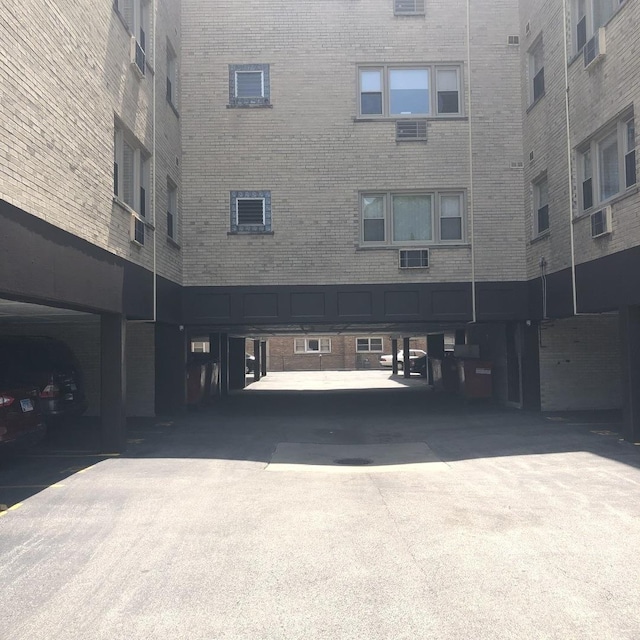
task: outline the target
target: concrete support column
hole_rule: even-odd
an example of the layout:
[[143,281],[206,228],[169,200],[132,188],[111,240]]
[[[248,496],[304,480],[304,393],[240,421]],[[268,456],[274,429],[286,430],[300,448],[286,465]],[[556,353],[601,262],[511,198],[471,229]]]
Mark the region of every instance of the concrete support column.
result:
[[246,384],[246,363],[245,338],[229,337],[229,355],[228,360],[229,382],[229,389],[236,390],[245,388]]
[[217,335],[219,361],[220,396],[224,397],[228,396],[230,386],[229,379],[229,337],[227,333],[221,333]]
[[392,374],[398,374],[398,359],[397,361],[398,353],[398,340],[394,338],[392,341]]
[[622,357],[622,369],[624,438],[630,442],[640,442],[640,307],[625,307],[620,310],[620,333]]
[[116,453],[124,451],[126,447],[126,423],[125,402],[126,398],[125,357],[126,324],[124,316],[119,314],[102,314],[100,325],[101,409],[101,451],[106,452],[112,452]]
[[262,341],[260,345],[261,357],[261,375],[266,377],[267,373],[267,341]]
[[155,410],[157,415],[173,415],[186,409],[186,370],[187,356],[186,333],[179,326],[160,323],[155,323]]
[[403,340],[403,374],[404,378],[410,378],[410,338],[405,337]]
[[522,408],[527,410],[538,411],[541,409],[541,401],[540,378],[539,326],[537,322],[532,321],[527,324],[521,325],[521,343],[520,347],[521,359],[521,382]]
[[256,381],[260,380],[262,372],[262,365],[261,340],[253,340],[255,362],[254,360],[254,380]]

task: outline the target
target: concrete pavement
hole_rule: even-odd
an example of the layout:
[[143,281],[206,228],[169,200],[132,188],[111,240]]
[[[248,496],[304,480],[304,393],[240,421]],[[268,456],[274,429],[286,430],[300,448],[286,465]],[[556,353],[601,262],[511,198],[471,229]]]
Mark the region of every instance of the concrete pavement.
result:
[[[216,407],[171,422],[135,423],[128,455],[89,462],[81,473],[68,474],[0,518],[0,581],[3,597],[2,640],[275,639],[558,638],[630,640],[640,638],[640,558],[640,448],[619,440],[615,424],[594,422],[594,417],[560,421],[484,405],[468,407],[429,393],[420,378],[392,380],[388,372],[272,374]],[[341,457],[370,459],[371,469],[335,464]]]

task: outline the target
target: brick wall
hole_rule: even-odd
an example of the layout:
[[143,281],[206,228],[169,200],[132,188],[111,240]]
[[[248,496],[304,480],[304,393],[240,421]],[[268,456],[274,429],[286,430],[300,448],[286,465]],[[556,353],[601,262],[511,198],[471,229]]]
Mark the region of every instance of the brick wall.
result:
[[598,316],[587,316],[550,322],[542,325],[540,339],[540,370],[542,407],[543,411],[565,410],[618,409],[622,406],[621,387],[621,356],[617,314]]
[[[570,14],[563,18],[563,3],[559,0],[528,0],[520,3],[522,55],[521,75],[522,79],[524,138],[526,225],[528,277],[540,277],[540,259],[545,258],[548,273],[569,267],[571,263],[571,215],[578,216],[577,147],[590,138],[626,108],[640,100],[640,59],[631,43],[636,42],[640,15],[640,5],[636,2],[627,2],[606,26],[606,56],[591,69],[585,69],[582,55],[574,56],[574,39]],[[576,263],[582,263],[637,245],[640,240],[640,220],[637,215],[640,199],[639,189],[635,188],[613,201],[613,232],[607,237],[592,239],[589,215],[583,216],[573,222]],[[528,49],[541,34],[544,44],[545,94],[534,106],[530,106],[528,86]],[[530,184],[546,171],[548,177],[550,232],[537,240],[533,236],[533,190]],[[570,184],[565,103],[564,32],[566,28],[569,45],[570,145],[572,152],[572,171]],[[524,32],[527,24],[531,27],[529,36]],[[528,160],[532,151],[533,161]]]
[[[381,368],[379,364],[379,355],[391,354],[391,337],[379,334],[355,336],[348,335],[330,336],[308,336],[298,335],[271,337],[267,343],[267,361],[268,369],[272,371],[319,370],[348,370]],[[331,339],[331,352],[322,355],[313,353],[303,354],[295,353],[294,342],[295,338],[310,338],[325,337]],[[356,352],[356,337],[381,337],[383,341],[383,352]],[[410,344],[412,349],[419,349],[426,350],[426,338],[412,338]],[[253,344],[248,340],[247,345],[247,353],[253,353]],[[398,350],[402,350],[402,339],[398,339]]]
[[[460,189],[471,195],[469,172],[469,118],[430,120],[427,143],[396,144],[393,121],[357,122],[357,63],[462,63],[466,56],[466,1],[436,0],[427,3],[427,17],[394,17],[392,0],[305,3],[283,0],[256,4],[184,0],[182,18],[183,50],[189,54],[183,77],[183,163],[185,226],[184,278],[187,285],[241,285],[459,281],[471,278],[471,253],[468,243],[454,247],[433,247],[430,270],[399,270],[397,249],[359,248],[359,192],[365,190]],[[472,22],[473,89],[474,205],[476,214],[477,276],[485,280],[516,279],[524,277],[521,172],[510,170],[510,162],[522,159],[518,51],[507,46],[508,35],[518,32],[517,4],[506,0],[475,1]],[[230,190],[271,190],[274,235],[228,235]],[[228,65],[244,63],[270,64],[272,108],[228,109]],[[464,68],[464,101],[469,94],[469,72]],[[467,218],[467,240],[472,232]]]
[[149,68],[141,80],[130,66],[130,34],[110,2],[101,0],[69,0],[34,2],[27,0],[0,0],[0,40],[3,44],[0,79],[6,99],[0,112],[0,197],[18,207],[113,253],[149,268],[153,265],[153,233],[151,225],[146,230],[147,240],[143,248],[130,242],[130,212],[113,202],[114,117],[118,117],[149,153],[153,151],[152,86],[155,77],[158,95],[157,124],[157,195],[151,201],[157,203],[160,241],[156,243],[156,256],[159,273],[179,282],[181,263],[178,248],[165,242],[166,175],[171,175],[179,186],[180,131],[177,118],[165,103],[166,63],[165,44],[168,38],[173,40],[176,51],[180,50],[180,9],[178,3],[158,0],[158,49],[154,56],[149,41],[147,54],[156,72],[154,77]]

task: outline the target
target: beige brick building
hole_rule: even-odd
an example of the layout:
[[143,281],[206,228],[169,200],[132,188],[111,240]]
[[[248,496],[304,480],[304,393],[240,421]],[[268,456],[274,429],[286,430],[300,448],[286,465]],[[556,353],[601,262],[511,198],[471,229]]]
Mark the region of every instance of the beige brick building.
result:
[[640,8],[635,0],[338,0],[237,3],[229,0],[61,0],[55,3],[2,0],[0,83],[4,102],[0,115],[0,333],[47,332],[62,338],[80,355],[89,373],[91,411],[103,415],[105,442],[122,447],[125,415],[168,413],[183,407],[190,338],[205,338],[222,371],[220,392],[243,385],[245,340],[270,341],[263,354],[273,369],[319,360],[320,353],[296,353],[295,341],[322,335],[331,341],[331,368],[358,368],[361,364],[350,343],[359,338],[393,337],[422,340],[431,354],[440,352],[445,332],[455,332],[494,363],[494,395],[500,402],[542,410],[625,408],[628,438],[640,438],[640,205],[636,163],[635,107],[640,97],[640,60],[636,45]]

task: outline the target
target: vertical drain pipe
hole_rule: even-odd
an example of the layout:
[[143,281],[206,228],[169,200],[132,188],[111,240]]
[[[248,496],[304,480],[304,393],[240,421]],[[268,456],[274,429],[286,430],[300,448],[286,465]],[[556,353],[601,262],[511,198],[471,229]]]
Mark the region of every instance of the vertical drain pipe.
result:
[[152,86],[152,171],[151,181],[152,199],[153,239],[153,322],[157,322],[157,236],[158,232],[157,209],[157,161],[156,157],[157,151],[157,138],[156,131],[157,127],[156,116],[156,103],[157,93],[156,89],[158,61],[157,50],[157,0],[153,0],[152,5],[152,27],[153,35],[152,44],[153,50],[154,72]]
[[470,179],[469,186],[468,208],[470,221],[471,243],[471,273],[472,295],[472,323],[476,323],[477,319],[476,306],[476,275],[475,252],[475,230],[474,207],[474,182],[473,159],[473,133],[471,99],[471,81],[472,77],[471,70],[471,0],[467,0],[467,68],[466,76],[468,85],[467,112],[469,128],[469,175]]
[[570,94],[568,64],[569,60],[568,49],[567,26],[567,0],[563,0],[562,26],[563,32],[564,56],[565,88],[565,109],[567,149],[568,187],[569,209],[569,220],[571,263],[572,289],[573,315],[578,316],[575,250],[573,198],[573,185],[572,174],[573,168],[570,125]]

